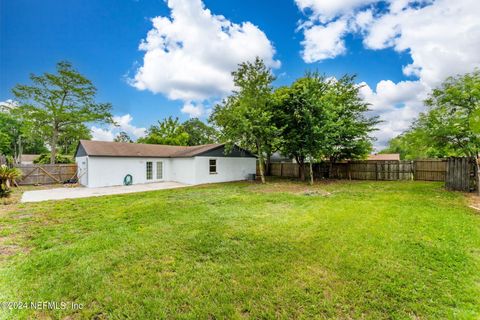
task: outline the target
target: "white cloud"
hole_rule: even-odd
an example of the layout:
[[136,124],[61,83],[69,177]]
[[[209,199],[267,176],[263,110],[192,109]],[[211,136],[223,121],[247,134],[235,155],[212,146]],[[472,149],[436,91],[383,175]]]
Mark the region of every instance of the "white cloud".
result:
[[188,103],[185,103],[181,110],[182,113],[188,114],[190,118],[199,118],[204,115],[205,115],[206,111],[204,106],[200,102],[199,104],[195,104],[191,102],[186,102]]
[[408,128],[419,112],[424,110],[423,100],[425,99],[429,89],[419,81],[403,81],[396,84],[389,80],[382,80],[377,85],[374,91],[366,83],[361,83],[363,86],[360,91],[365,100],[371,104],[372,115],[378,115],[383,122],[378,125],[378,129],[375,133],[377,140],[375,144],[376,149],[380,149],[385,146],[388,140],[398,135]]
[[374,20],[373,12],[371,9],[367,9],[369,10],[362,11],[357,14],[354,21],[353,26],[359,31],[363,31],[368,30],[368,29]]
[[468,72],[480,66],[480,0],[437,0],[433,4],[417,9],[412,7],[406,8],[397,13],[391,12],[379,18],[371,25],[370,30],[364,41],[367,47],[377,49],[392,47],[398,51],[408,52],[411,56],[413,62],[403,68],[405,74],[419,77],[424,82],[431,86],[435,86],[447,77],[455,74]]
[[[141,43],[139,49],[145,52],[142,65],[136,72],[134,78],[130,81],[133,86],[140,90],[145,90],[166,95],[170,99],[177,99],[186,102],[199,102],[220,97],[230,93],[233,88],[231,72],[236,69],[239,63],[252,60],[257,56],[263,59],[268,67],[276,68],[280,66],[280,62],[274,59],[275,49],[263,31],[250,22],[234,23],[222,16],[213,14],[210,10],[205,7],[201,0],[168,0],[167,4],[171,11],[170,16],[166,17],[159,16],[152,19],[153,27]],[[184,109],[198,113],[198,108],[184,107]]]
[[344,40],[342,39],[347,30],[347,22],[344,20],[338,20],[325,25],[326,26],[316,25],[305,29],[304,34],[305,39],[301,42],[304,47],[302,55],[305,62],[309,63],[322,60],[333,58],[346,52]]
[[369,4],[378,1],[376,0],[295,0],[298,7],[303,11],[310,10],[312,15],[312,19],[317,19],[323,23],[325,23],[340,15],[347,14],[358,8]]
[[124,131],[129,134],[133,136],[134,139],[139,138],[145,136],[146,130],[146,128],[141,127],[137,127],[131,124],[133,118],[130,114],[126,114],[122,116],[114,116],[113,118],[114,122],[119,126],[117,127],[120,131]]
[[19,106],[18,102],[11,99],[6,99],[8,100],[2,101],[0,103],[0,112],[8,112],[13,109]]
[[112,130],[108,129],[104,129],[96,127],[97,126],[92,126],[91,128],[92,138],[93,140],[106,141],[113,141],[114,137]]
[[364,98],[372,105],[371,109],[376,112],[382,112],[382,111],[401,108],[405,104],[421,102],[425,97],[427,89],[420,81],[403,81],[396,83],[390,80],[383,80],[378,83],[374,91],[365,83],[361,83],[363,86],[360,91]]
[[[307,14],[309,20],[301,25],[305,39],[302,43],[304,47],[302,54],[305,61],[309,63],[332,58],[345,53],[349,49],[344,47],[344,37],[351,32],[362,36],[364,45],[367,49],[377,50],[391,48],[399,52],[405,52],[411,56],[412,63],[402,66],[403,73],[416,79],[397,83],[387,80],[380,81],[374,90],[366,87],[361,90],[372,105],[373,111],[386,121],[379,126],[380,130],[377,134],[379,146],[384,144],[390,138],[406,129],[423,108],[422,100],[426,97],[427,92],[440,83],[448,76],[470,72],[480,65],[480,0],[386,0],[387,7],[382,6],[386,1],[374,0],[345,0],[335,1],[313,0],[296,0],[297,6]],[[328,28],[340,22],[346,27],[340,32],[338,28]]]
[[116,125],[110,125],[106,128],[102,128],[94,126],[91,127],[91,131],[93,140],[108,141],[112,141],[120,131],[125,131],[129,136],[135,140],[146,135],[146,129],[141,127],[137,127],[131,124],[133,118],[130,114],[126,114],[121,116],[114,116],[113,119]]

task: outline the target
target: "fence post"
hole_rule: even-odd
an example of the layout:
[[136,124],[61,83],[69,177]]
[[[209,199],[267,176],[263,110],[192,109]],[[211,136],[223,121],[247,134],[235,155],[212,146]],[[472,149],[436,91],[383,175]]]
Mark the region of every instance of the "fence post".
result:
[[414,178],[414,161],[410,161],[410,180],[412,180],[413,182]]

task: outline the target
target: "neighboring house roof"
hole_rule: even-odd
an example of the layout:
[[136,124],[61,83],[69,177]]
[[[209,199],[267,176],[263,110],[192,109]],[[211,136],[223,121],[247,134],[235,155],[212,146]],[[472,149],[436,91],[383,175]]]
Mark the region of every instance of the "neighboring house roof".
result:
[[400,160],[400,154],[396,154],[396,153],[394,154],[372,154],[368,156],[367,160]]
[[293,161],[292,158],[289,157],[281,154],[280,152],[274,152],[270,157],[270,162],[291,162]]
[[20,163],[31,162],[32,162],[38,158],[40,157],[40,155],[34,154],[22,154],[20,157]]
[[[129,143],[115,142],[100,141],[80,140],[79,144],[76,151],[76,156],[82,156],[86,155],[91,156],[120,157],[151,157],[166,158],[191,157],[208,154],[213,152],[218,149],[224,149],[225,145],[223,144],[211,144],[195,146],[177,146],[150,144]],[[237,147],[235,147],[234,156],[255,157],[247,151]],[[221,156],[218,152],[214,155]]]

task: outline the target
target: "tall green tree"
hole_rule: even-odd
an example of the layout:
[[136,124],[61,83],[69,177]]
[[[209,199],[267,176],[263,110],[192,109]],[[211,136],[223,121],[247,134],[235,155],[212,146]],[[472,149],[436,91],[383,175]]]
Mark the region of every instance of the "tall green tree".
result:
[[71,127],[86,123],[97,122],[113,123],[110,103],[95,103],[96,89],[92,82],[75,70],[69,62],[62,61],[57,64],[55,74],[47,73],[40,75],[30,75],[32,85],[17,85],[12,90],[16,100],[20,103],[18,110],[26,121],[30,122],[31,127],[35,127],[48,144],[51,151],[51,163],[55,163],[59,139],[61,135]]
[[147,135],[137,140],[138,143],[156,144],[171,145],[177,145],[184,146],[188,144],[189,139],[189,135],[184,128],[177,118],[168,117],[162,121],[158,121],[158,125],[152,125],[147,131]]
[[400,155],[400,159],[405,160],[411,160],[423,158],[427,158],[434,157],[429,150],[429,146],[424,143],[425,139],[423,136],[423,131],[410,129],[401,134],[389,140],[386,148],[383,149],[379,152],[380,154],[397,153]]
[[232,72],[234,83],[237,89],[227,98],[221,103],[215,106],[213,111],[210,117],[210,121],[220,129],[220,136],[221,140],[226,142],[228,151],[235,144],[252,151],[259,157],[259,168],[262,183],[265,183],[265,177],[264,162],[265,154],[270,150],[272,141],[278,133],[278,130],[272,121],[273,114],[270,107],[272,88],[272,83],[275,78],[261,59],[257,57],[254,62],[247,62],[241,63],[236,71]]
[[428,144],[447,150],[450,153],[455,153],[461,155],[478,157],[480,150],[480,131],[477,124],[478,114],[480,111],[480,71],[478,69],[472,73],[448,78],[437,88],[432,91],[425,103],[427,107],[427,112],[420,115],[416,125],[419,129],[424,130],[429,138]]
[[182,125],[186,133],[188,133],[189,137],[187,144],[188,145],[192,146],[206,144],[210,144],[218,142],[218,137],[217,139],[218,132],[212,127],[206,124],[197,118],[193,118],[184,122]]
[[289,87],[282,87],[276,90],[274,95],[275,113],[274,121],[281,130],[280,148],[282,153],[294,158],[300,166],[300,179],[305,180],[306,172],[305,165],[307,161],[310,165],[310,183],[313,183],[312,161],[329,159],[331,163],[340,160],[361,158],[367,155],[371,149],[371,139],[370,134],[378,120],[374,117],[367,117],[368,104],[363,101],[359,94],[359,87],[355,84],[353,76],[345,76],[338,80],[330,79],[315,72],[307,73],[304,77],[297,80]]
[[375,126],[379,123],[378,117],[366,115],[369,110],[369,104],[364,101],[359,92],[361,88],[355,81],[355,76],[350,75],[346,75],[337,80],[329,80],[325,106],[328,119],[325,129],[328,130],[326,145],[327,146],[326,155],[332,164],[339,160],[350,159],[361,159],[366,157],[372,150],[372,140],[371,133],[375,130]]
[[480,170],[478,161],[480,149],[480,128],[479,124],[480,102],[480,70],[476,70],[471,73],[448,78],[443,82],[441,86],[433,90],[429,97],[425,102],[428,108],[427,112],[421,115],[418,121],[418,125],[421,129],[426,131],[429,137],[429,143],[439,149],[446,149],[450,154],[470,156],[476,158],[477,184],[477,191],[480,195]]
[[389,140],[387,147],[378,153],[399,153],[402,160],[412,160],[426,158],[441,158],[449,156],[462,156],[458,152],[445,145],[438,145],[430,142],[431,138],[428,134],[422,127],[418,125],[418,121],[416,121],[410,128],[401,134]]
[[426,112],[420,114],[418,118],[407,131],[389,141],[388,147],[381,152],[399,152],[404,159],[412,159],[428,157],[469,156],[478,157],[480,149],[480,71],[476,70],[471,73],[448,78],[437,88],[432,91],[425,103],[427,107]]
[[35,128],[31,128],[20,118],[15,115],[15,113],[10,110],[0,111],[0,154],[8,155],[13,157],[15,161],[19,161],[19,157],[24,153],[39,154],[48,151],[42,138],[35,132]]
[[65,127],[61,132],[58,139],[58,147],[57,149],[60,154],[64,155],[68,155],[72,156],[76,149],[79,140],[88,140],[92,139],[91,131],[86,125],[82,123],[74,124]]
[[122,131],[118,133],[114,139],[114,142],[133,143],[133,141],[130,137],[125,131]]
[[16,156],[16,151],[18,144],[18,140],[20,135],[20,131],[21,125],[18,121],[7,112],[0,112],[0,154],[7,155]]
[[[305,180],[306,174],[306,170],[305,165],[308,160],[310,164],[316,159],[321,158],[327,150],[325,143],[327,136],[328,116],[326,112],[325,101],[325,96],[328,90],[328,84],[324,77],[316,73],[307,73],[306,76],[297,80],[289,87],[282,87],[276,90],[274,95],[275,111],[276,109],[274,120],[277,128],[281,128],[281,138],[280,147],[281,153],[294,158],[299,165],[300,180]],[[310,182],[314,176],[311,174]]]

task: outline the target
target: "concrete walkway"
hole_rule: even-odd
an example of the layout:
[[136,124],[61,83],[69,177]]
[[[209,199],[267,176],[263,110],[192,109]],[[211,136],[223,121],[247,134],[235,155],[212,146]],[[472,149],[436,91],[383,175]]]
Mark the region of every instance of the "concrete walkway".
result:
[[94,188],[78,187],[68,188],[68,187],[23,192],[21,202],[37,202],[49,200],[56,200],[76,198],[81,198],[99,196],[121,194],[140,192],[157,190],[179,188],[189,186],[185,184],[174,182],[161,182],[157,183],[139,184],[127,186],[118,186]]

